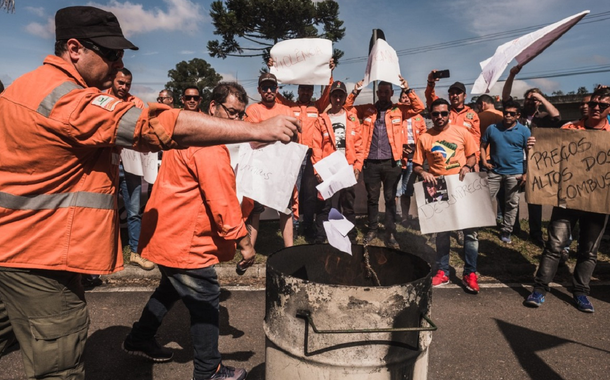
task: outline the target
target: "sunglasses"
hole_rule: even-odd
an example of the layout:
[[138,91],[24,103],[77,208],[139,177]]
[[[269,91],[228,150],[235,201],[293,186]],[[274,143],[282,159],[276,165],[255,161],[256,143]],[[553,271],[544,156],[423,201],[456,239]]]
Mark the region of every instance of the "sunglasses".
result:
[[431,115],[434,117],[440,117],[438,116],[446,117],[450,114],[449,113],[448,111],[444,111],[438,112],[434,111],[436,112],[431,112]]
[[193,100],[195,101],[199,101],[201,97],[197,95],[185,95],[184,98],[185,101],[189,101]]
[[597,106],[599,106],[600,112],[604,112],[609,106],[610,108],[610,103],[598,102],[594,101],[590,101],[585,104],[587,104],[589,108],[593,109]]
[[517,112],[513,111],[507,111],[503,112],[503,115],[508,116],[509,116],[513,117],[517,115]]
[[161,103],[166,99],[171,99],[171,97],[158,97],[157,100],[157,102]]
[[219,103],[225,111],[227,115],[228,115],[230,119],[237,119],[242,120],[245,116],[246,115],[245,111],[238,111],[234,109],[230,109],[225,106],[224,104],[220,103]]
[[124,56],[124,51],[120,50],[108,49],[97,45],[89,40],[78,40],[81,45],[88,49],[93,51],[105,59],[110,62],[116,62]]
[[264,92],[268,92],[267,91],[271,90],[271,92],[275,92],[277,90],[277,86],[261,86],[261,90]]

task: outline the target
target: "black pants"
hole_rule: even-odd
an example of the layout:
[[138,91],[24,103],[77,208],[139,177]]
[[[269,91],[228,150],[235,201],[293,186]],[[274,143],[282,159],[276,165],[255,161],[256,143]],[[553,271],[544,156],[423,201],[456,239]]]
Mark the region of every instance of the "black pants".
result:
[[402,172],[401,166],[389,158],[388,160],[365,160],[363,171],[364,180],[367,193],[368,224],[370,231],[376,231],[378,227],[379,200],[381,189],[381,185],[383,182],[385,207],[386,208],[384,225],[387,233],[395,232],[396,205],[395,196],[396,198],[397,186]]
[[561,256],[561,250],[565,247],[572,232],[572,227],[578,220],[579,228],[577,260],[573,275],[573,295],[587,295],[590,289],[589,283],[597,262],[597,254],[606,225],[608,219],[608,215],[554,207],[548,229],[548,241],[544,250],[535,279],[534,289],[539,293],[544,294],[549,291],[549,284],[555,276]]

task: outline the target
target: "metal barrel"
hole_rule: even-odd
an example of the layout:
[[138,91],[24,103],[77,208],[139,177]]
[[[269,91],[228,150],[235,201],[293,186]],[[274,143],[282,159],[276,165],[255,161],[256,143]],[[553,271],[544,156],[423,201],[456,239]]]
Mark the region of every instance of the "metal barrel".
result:
[[[266,337],[266,380],[293,379],[368,379],[412,379],[423,380],[427,379],[428,355],[431,333],[436,327],[430,319],[431,289],[431,269],[428,263],[415,255],[383,247],[366,247],[368,261],[363,246],[353,245],[353,257],[328,245],[301,245],[281,250],[270,256],[267,262],[266,287],[266,311],[264,326]],[[375,274],[380,284],[375,283]]]

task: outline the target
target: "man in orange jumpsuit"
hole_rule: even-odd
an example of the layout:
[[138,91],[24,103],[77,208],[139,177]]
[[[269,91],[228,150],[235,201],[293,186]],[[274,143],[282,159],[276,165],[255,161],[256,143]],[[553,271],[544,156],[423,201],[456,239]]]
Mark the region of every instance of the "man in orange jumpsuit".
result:
[[[364,239],[367,244],[377,237],[378,225],[379,201],[382,182],[383,184],[385,205],[386,209],[384,226],[385,230],[384,242],[387,247],[398,248],[398,244],[394,237],[396,212],[396,192],[402,171],[403,141],[403,121],[419,114],[424,108],[423,104],[413,90],[408,87],[407,81],[400,77],[401,85],[410,100],[410,105],[394,104],[391,99],[394,93],[392,84],[388,82],[379,82],[377,93],[378,101],[374,104],[368,104],[353,106],[362,122],[364,156],[363,175],[367,193],[368,231]],[[363,82],[359,82],[346,101],[347,110],[353,104],[360,91]]]
[[[157,183],[145,211],[142,224],[141,247],[142,256],[158,264],[162,277],[160,283],[145,307],[139,320],[125,340],[123,347],[130,354],[145,357],[155,361],[167,361],[173,357],[172,351],[159,345],[155,339],[155,335],[165,315],[177,300],[182,299],[190,314],[190,328],[194,349],[194,380],[214,378],[245,379],[246,370],[223,366],[218,348],[219,326],[219,306],[220,290],[214,265],[233,258],[237,242],[244,260],[239,264],[245,268],[254,262],[255,252],[249,238],[236,192],[235,176],[231,166],[229,152],[225,145],[208,147],[193,147],[183,150],[173,150],[166,153],[158,176]],[[243,117],[248,98],[242,86],[234,82],[220,82],[213,91],[209,111],[210,116],[228,119],[239,119]]]
[[[292,101],[284,97],[278,92],[275,99],[275,102],[288,106],[293,110],[294,114],[300,121],[302,132],[299,136],[299,143],[307,146],[310,148],[304,160],[297,180],[297,184],[299,200],[299,213],[303,218],[303,224],[302,228],[304,236],[308,239],[314,239],[315,229],[313,223],[317,197],[317,191],[316,186],[318,183],[314,173],[313,166],[311,158],[313,145],[312,136],[314,132],[314,124],[319,116],[322,114],[329,104],[329,89],[334,80],[331,75],[328,86],[326,86],[319,99],[314,102],[312,100],[314,89],[314,85],[299,85],[297,91],[298,97],[296,101]],[[335,67],[334,59],[331,58],[329,65],[331,72]],[[271,57],[267,64],[270,70],[274,63]],[[298,222],[294,229],[298,231]]]
[[[261,97],[261,101],[251,105],[247,108],[246,117],[246,121],[255,122],[260,122],[268,119],[274,116],[281,115],[294,116],[293,112],[289,107],[276,102],[278,87],[277,79],[274,74],[268,73],[264,73],[259,78],[258,91]],[[292,215],[287,215],[281,212],[279,213],[280,227],[285,247],[289,247],[293,246],[293,224]],[[253,211],[250,217],[248,226],[250,230],[252,244],[255,245],[259,228],[260,214],[264,211],[264,207],[257,202]]]
[[55,16],[56,36],[55,55],[46,57],[42,66],[16,80],[0,97],[0,199],[0,316],[8,314],[8,321],[0,317],[0,353],[15,336],[20,345],[27,378],[85,379],[83,355],[89,323],[89,318],[80,274],[108,274],[123,269],[122,253],[119,249],[117,199],[119,152],[122,147],[145,151],[248,141],[290,141],[298,130],[296,118],[279,117],[257,125],[215,118],[203,114],[183,112],[155,103],[144,109],[101,92],[109,87],[122,65],[123,49],[138,49],[125,38],[114,14],[93,7],[77,6],[60,9]]

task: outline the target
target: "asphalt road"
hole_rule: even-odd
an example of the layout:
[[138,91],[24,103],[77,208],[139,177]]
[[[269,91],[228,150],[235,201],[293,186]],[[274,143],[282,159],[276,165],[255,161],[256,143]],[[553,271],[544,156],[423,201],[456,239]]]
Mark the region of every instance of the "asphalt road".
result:
[[[456,287],[433,289],[432,318],[439,328],[433,335],[430,351],[429,380],[463,379],[528,379],[557,380],[580,379],[610,379],[610,285],[593,286],[591,299],[596,309],[595,314],[583,314],[573,307],[570,294],[562,287],[555,288],[540,309],[532,309],[522,306],[522,301],[529,292],[529,287],[511,287],[490,284],[477,295],[471,295]],[[157,365],[125,354],[119,346],[150,295],[150,290],[138,291],[123,288],[101,289],[87,294],[92,322],[86,352],[87,380],[123,380],[191,379],[192,373],[192,348],[189,335],[189,316],[182,304],[178,304],[167,316],[158,335],[159,341],[175,350],[174,361]],[[226,364],[248,368],[250,380],[264,379],[265,342],[262,324],[264,313],[264,291],[231,288],[222,292],[220,348]],[[0,380],[25,380],[19,350],[0,358]]]

